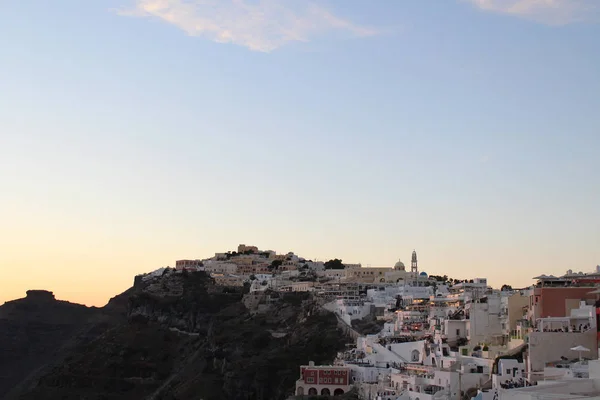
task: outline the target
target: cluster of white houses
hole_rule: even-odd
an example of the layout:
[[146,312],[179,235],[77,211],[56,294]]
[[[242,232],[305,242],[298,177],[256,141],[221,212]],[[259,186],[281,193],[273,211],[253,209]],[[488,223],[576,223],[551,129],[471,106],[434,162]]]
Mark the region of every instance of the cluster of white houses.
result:
[[[363,268],[360,264],[344,266],[340,269],[327,269],[325,263],[303,259],[292,253],[279,255],[272,251],[261,251],[253,246],[240,245],[235,253],[219,253],[210,259],[176,261],[176,270],[204,270],[220,284],[231,286],[250,284],[250,291],[310,291],[324,299],[325,307],[336,314],[340,323],[356,340],[355,345],[339,354],[333,364],[317,366],[311,363],[301,367],[295,394],[299,396],[343,394],[354,388],[363,399],[412,400],[473,399],[479,400],[528,399],[600,399],[600,362],[598,358],[598,330],[600,266],[592,273],[574,273],[570,270],[561,277],[540,275],[534,285],[526,289],[501,291],[490,288],[484,278],[454,284],[432,279],[418,270],[417,255],[413,252],[409,270],[400,261],[390,268]],[[378,333],[363,335],[353,329],[353,320],[376,318],[381,329]],[[143,279],[151,279],[154,275],[148,274]]]
[[[343,264],[343,268],[327,268],[326,263],[306,259],[298,256],[291,252],[286,254],[278,254],[272,250],[262,251],[255,246],[240,244],[236,252],[218,253],[213,257],[207,259],[181,260],[175,262],[175,271],[204,271],[210,274],[218,284],[230,286],[242,286],[247,283],[251,284],[251,291],[264,291],[268,289],[280,291],[315,291],[322,287],[321,283],[326,283],[325,290],[331,290],[334,284],[347,284],[351,283],[372,284],[394,284],[417,281],[423,283],[427,281],[427,275],[416,270],[416,253],[413,254],[413,260],[410,271],[406,270],[404,264],[400,261],[393,267],[363,268],[361,264]],[[148,274],[145,279],[152,279]]]

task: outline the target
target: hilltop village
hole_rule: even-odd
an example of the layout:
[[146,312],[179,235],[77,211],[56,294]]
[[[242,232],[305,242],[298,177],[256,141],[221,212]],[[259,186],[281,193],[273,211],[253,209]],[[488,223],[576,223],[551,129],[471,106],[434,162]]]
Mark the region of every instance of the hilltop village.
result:
[[417,252],[412,253],[409,268],[400,260],[392,267],[372,268],[335,259],[324,262],[309,260],[292,253],[280,254],[241,244],[236,251],[216,254],[207,260],[177,260],[174,268],[165,267],[135,278],[148,283],[165,275],[202,271],[211,276],[218,285],[242,288],[246,291],[244,304],[255,313],[267,313],[280,292],[307,292],[325,308],[336,315],[340,327],[352,340],[330,365],[309,364],[300,367],[295,389],[296,398],[343,395],[352,392],[362,399],[409,400],[474,399],[478,400],[531,399],[600,399],[600,362],[598,358],[598,325],[600,266],[592,273],[568,271],[561,277],[543,275],[535,277],[536,283],[528,288],[514,289],[506,285],[499,290],[491,288],[483,276],[463,281],[419,271]]

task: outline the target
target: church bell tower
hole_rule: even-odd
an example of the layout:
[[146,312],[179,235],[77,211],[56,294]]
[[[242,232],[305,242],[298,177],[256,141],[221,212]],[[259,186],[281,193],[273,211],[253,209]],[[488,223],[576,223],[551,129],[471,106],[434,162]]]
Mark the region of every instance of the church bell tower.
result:
[[412,253],[411,264],[411,274],[416,277],[418,276],[418,269],[417,254],[415,250],[414,249]]

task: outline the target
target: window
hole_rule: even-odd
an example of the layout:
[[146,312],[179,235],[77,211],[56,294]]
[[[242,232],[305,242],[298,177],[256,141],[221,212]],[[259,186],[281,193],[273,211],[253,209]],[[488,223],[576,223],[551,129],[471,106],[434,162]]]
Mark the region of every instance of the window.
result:
[[506,374],[510,374],[511,372],[510,368],[509,370],[508,368],[506,371]]
[[420,361],[419,360],[420,354],[418,350],[413,350],[411,354],[411,361],[416,362]]
[[306,380],[307,383],[314,383],[314,378],[312,377],[308,377]]

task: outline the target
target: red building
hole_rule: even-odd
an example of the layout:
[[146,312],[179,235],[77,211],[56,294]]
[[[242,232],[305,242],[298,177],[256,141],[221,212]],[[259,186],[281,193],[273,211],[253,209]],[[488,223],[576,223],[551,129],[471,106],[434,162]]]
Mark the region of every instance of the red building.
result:
[[340,395],[345,393],[351,389],[350,379],[351,369],[343,366],[316,366],[311,361],[308,366],[300,366],[300,378],[296,383],[296,395]]
[[534,288],[533,293],[530,297],[530,309],[533,312],[531,316],[534,321],[538,318],[555,317],[565,317],[570,315],[570,311],[579,307],[579,301],[585,301],[594,304],[597,296],[591,292],[595,289],[592,287],[583,287],[571,286],[569,287],[538,287]]
[[176,263],[176,270],[184,270],[195,271],[202,270],[203,264],[201,260],[177,260]]
[[597,303],[596,308],[596,325],[597,335],[597,339],[599,342],[600,344],[600,308]]
[[588,304],[594,304],[596,308],[596,319],[597,337],[600,341],[600,324],[598,323],[600,319],[600,289],[597,289],[600,279],[600,266],[598,266],[595,272],[586,274],[578,273],[574,273],[570,270],[562,277],[556,277],[543,275],[535,278],[539,280],[530,297],[529,311],[530,310],[529,316],[534,322],[537,318],[552,317],[567,317],[570,313],[571,309],[576,308],[579,301],[584,301]]

